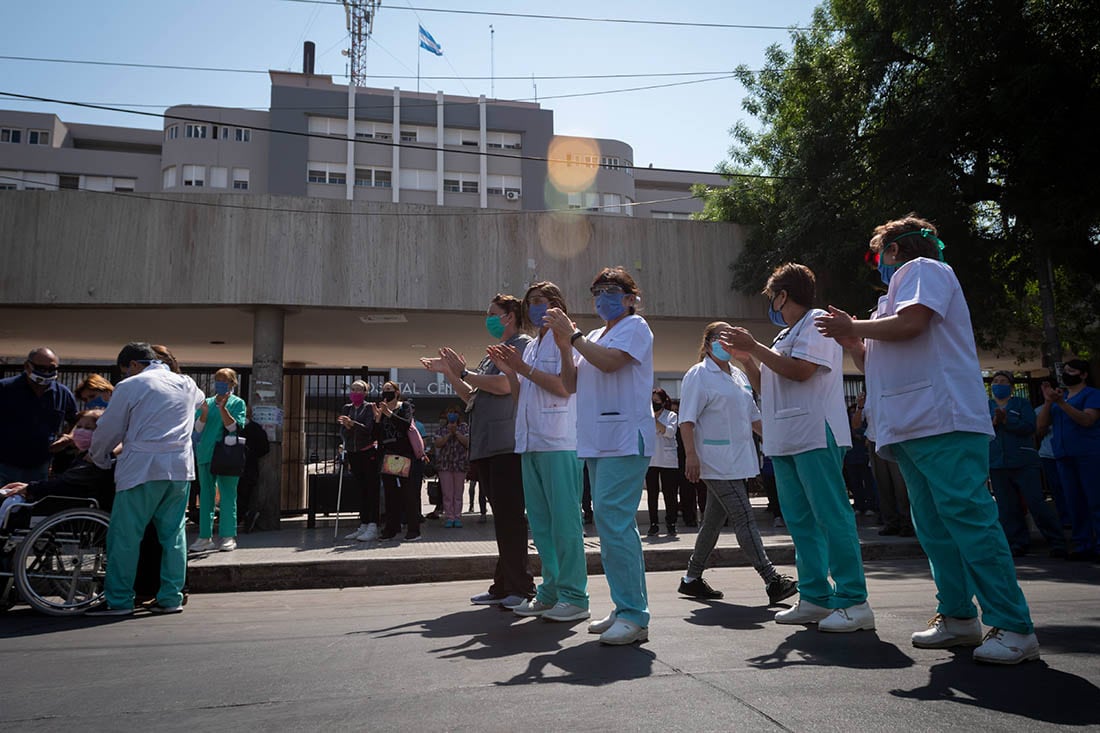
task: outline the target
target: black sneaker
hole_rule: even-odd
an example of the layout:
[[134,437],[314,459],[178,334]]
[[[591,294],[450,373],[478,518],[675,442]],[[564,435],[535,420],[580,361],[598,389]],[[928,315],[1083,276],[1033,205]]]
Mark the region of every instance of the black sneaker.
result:
[[414,534],[412,533],[407,533],[405,537],[405,541],[410,542],[420,541],[422,535],[418,532]]
[[711,588],[703,578],[696,578],[689,583],[681,579],[678,591],[680,594],[703,599],[720,599],[725,595],[720,591]]
[[667,526],[667,536],[674,537],[678,536],[676,525],[672,524]]
[[766,586],[766,590],[769,600],[769,605],[773,605],[798,593],[798,584],[793,578],[783,575],[779,575]]
[[655,536],[659,534],[659,525],[655,523],[650,525],[650,527],[647,533],[647,536]]

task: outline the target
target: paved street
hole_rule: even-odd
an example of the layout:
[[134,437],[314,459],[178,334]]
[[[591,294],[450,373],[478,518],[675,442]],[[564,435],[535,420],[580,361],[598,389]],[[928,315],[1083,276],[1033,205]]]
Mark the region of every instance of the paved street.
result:
[[[933,614],[933,585],[921,560],[879,560],[866,563],[878,631],[830,637],[811,628],[777,626],[762,604],[763,590],[751,568],[723,568],[708,573],[709,582],[727,593],[723,602],[701,603],[676,596],[677,572],[650,573],[651,642],[628,648],[602,648],[582,625],[557,625],[467,603],[467,597],[485,588],[483,581],[323,590],[194,595],[183,616],[116,619],[56,619],[17,609],[0,618],[0,727],[6,731],[223,730],[654,730],[728,731],[803,730],[1100,730],[1100,567],[1035,558],[1018,566],[1042,644],[1043,660],[1010,669],[973,665],[968,653],[912,649],[907,638]],[[610,601],[603,577],[591,578],[594,611],[602,616]]]

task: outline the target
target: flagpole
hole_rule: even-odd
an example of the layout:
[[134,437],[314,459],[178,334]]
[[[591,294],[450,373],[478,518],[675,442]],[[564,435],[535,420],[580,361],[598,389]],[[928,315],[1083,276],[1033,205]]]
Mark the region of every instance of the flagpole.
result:
[[418,50],[417,61],[417,94],[419,94],[420,80],[420,59],[421,49],[419,41],[419,29],[418,31],[418,39],[417,46]]

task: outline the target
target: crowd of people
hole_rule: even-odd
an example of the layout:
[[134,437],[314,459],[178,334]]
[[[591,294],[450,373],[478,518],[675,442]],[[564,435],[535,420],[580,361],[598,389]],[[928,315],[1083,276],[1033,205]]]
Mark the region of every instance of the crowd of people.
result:
[[[484,323],[493,343],[475,368],[449,345],[422,363],[448,380],[460,402],[445,408],[432,432],[419,426],[397,383],[387,382],[374,402],[364,381],[353,382],[338,420],[347,467],[361,500],[360,525],[346,539],[365,542],[421,539],[421,487],[427,470],[437,477],[443,528],[461,528],[466,478],[475,477],[493,512],[498,558],[492,584],[471,603],[503,606],[520,615],[570,623],[590,618],[583,523],[594,519],[613,608],[587,626],[604,644],[619,645],[648,640],[650,620],[642,545],[636,517],[643,490],[648,493],[649,535],[660,535],[659,502],[664,497],[666,535],[677,536],[677,520],[699,528],[679,592],[700,599],[723,597],[702,578],[722,527],[728,524],[761,580],[770,606],[799,595],[774,621],[838,633],[875,629],[856,526],[859,516],[881,515],[880,535],[916,536],[930,560],[938,605],[928,628],[912,634],[912,645],[922,648],[973,647],[976,661],[1011,664],[1039,657],[1038,641],[1012,558],[1030,552],[1029,513],[1054,557],[1095,559],[1100,529],[1100,392],[1089,385],[1089,363],[1074,359],[1043,390],[1044,402],[1036,408],[1014,392],[1012,373],[998,372],[985,392],[967,303],[933,224],[912,215],[878,226],[869,244],[885,290],[870,318],[858,319],[836,308],[816,309],[816,276],[803,264],[777,266],[764,287],[770,321],[781,329],[771,344],[761,343],[745,328],[718,320],[704,328],[698,358],[682,379],[678,402],[654,384],[652,331],[640,313],[641,289],[623,267],[604,267],[591,282],[592,306],[602,323],[588,334],[578,328],[556,283],[531,284],[522,299],[498,293],[488,304]],[[184,531],[188,484],[199,477],[199,534],[192,553],[236,548],[238,471],[223,469],[249,423],[233,369],[216,372],[211,396],[203,395],[165,350],[132,342],[117,357],[124,380],[116,386],[93,374],[73,394],[57,382],[58,357],[44,347],[29,353],[23,375],[0,381],[0,408],[7,417],[0,442],[0,483],[10,502],[52,491],[49,469],[113,503],[104,613],[133,613],[138,555],[148,529],[162,556],[152,611],[181,611],[187,552]],[[750,485],[765,487],[775,526],[786,526],[796,547],[797,580],[779,572],[768,558],[749,498]],[[866,393],[850,404],[845,400],[842,371],[845,350],[866,377]],[[537,586],[527,558],[528,528],[542,562]],[[1044,475],[1057,510],[1044,499]]]

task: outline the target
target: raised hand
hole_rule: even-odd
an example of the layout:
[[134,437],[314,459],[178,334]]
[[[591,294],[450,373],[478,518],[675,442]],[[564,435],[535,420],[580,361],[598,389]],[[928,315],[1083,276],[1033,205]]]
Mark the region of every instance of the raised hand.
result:
[[456,374],[461,374],[466,368],[466,360],[464,356],[459,354],[449,347],[444,347],[439,351],[441,361],[445,364],[447,369]]
[[857,339],[854,333],[854,320],[851,315],[830,305],[827,314],[816,317],[813,324],[823,336],[836,339],[844,348],[851,348],[852,339]]

